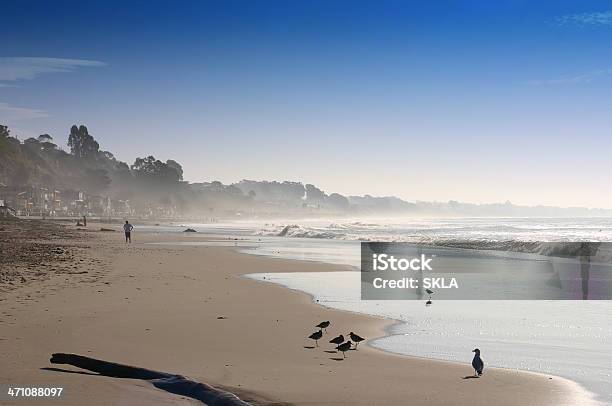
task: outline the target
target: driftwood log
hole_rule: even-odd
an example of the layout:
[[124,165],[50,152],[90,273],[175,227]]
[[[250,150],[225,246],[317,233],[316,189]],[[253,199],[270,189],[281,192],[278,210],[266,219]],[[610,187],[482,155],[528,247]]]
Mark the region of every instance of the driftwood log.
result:
[[49,361],[54,364],[65,364],[88,370],[109,377],[138,379],[150,381],[157,388],[176,394],[192,398],[200,401],[209,406],[249,406],[249,404],[241,400],[235,395],[229,392],[221,390],[207,384],[193,381],[183,376],[105,361],[74,354],[54,353]]

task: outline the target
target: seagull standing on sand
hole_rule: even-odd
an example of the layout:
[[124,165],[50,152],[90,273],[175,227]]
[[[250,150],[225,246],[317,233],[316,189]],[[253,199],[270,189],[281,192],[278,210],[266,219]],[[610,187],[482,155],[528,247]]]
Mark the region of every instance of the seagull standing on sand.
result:
[[472,365],[475,371],[475,375],[473,376],[481,376],[483,372],[484,367],[484,363],[482,359],[480,357],[480,350],[477,348],[471,351],[475,353],[474,357],[472,361]]
[[322,339],[321,338],[323,334],[322,330],[318,330],[320,331],[311,334],[308,338],[315,340],[315,343],[318,348],[318,339]]
[[328,342],[330,343],[338,345],[342,344],[344,341],[344,337],[343,335],[339,335]]
[[337,350],[342,352],[343,353],[343,357],[346,358],[346,351],[350,350],[352,345],[351,341],[348,341],[344,343],[337,346],[336,348]]
[[359,343],[360,342],[365,340],[365,339],[356,334],[352,332],[349,333],[350,339],[355,343],[355,347],[356,349]]
[[330,321],[324,321],[315,326],[317,327],[324,330],[325,332],[326,333],[327,333],[326,328],[331,324]]

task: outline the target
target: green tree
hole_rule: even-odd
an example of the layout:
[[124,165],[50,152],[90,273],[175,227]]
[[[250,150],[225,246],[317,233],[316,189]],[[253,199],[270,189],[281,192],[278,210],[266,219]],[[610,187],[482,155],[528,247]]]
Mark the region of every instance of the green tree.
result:
[[0,138],[8,138],[10,135],[10,131],[8,128],[8,126],[0,125]]
[[99,150],[99,145],[89,133],[87,127],[83,125],[79,126],[73,125],[70,130],[68,141],[68,146],[70,146],[72,155],[79,159],[86,158],[96,157]]
[[179,176],[179,180],[183,181],[183,170],[181,165],[177,162],[173,160],[167,160],[166,163],[168,167],[174,169],[178,175]]
[[305,187],[306,193],[306,197],[307,201],[315,203],[320,203],[324,201],[326,197],[326,194],[321,190],[312,184],[306,184]]
[[53,137],[48,134],[42,134],[37,137],[37,140],[40,144],[43,149],[48,150],[52,150],[57,148],[57,145],[52,142],[53,141]]
[[[174,161],[172,166],[157,159],[153,156],[149,156],[145,158],[137,158],[131,168],[136,177],[145,178],[156,181],[165,182],[177,182],[182,179],[182,169],[178,163]],[[180,173],[177,169],[176,166],[180,169]]]
[[345,210],[349,208],[350,204],[348,199],[344,196],[337,193],[333,193],[327,197],[326,202],[335,208]]

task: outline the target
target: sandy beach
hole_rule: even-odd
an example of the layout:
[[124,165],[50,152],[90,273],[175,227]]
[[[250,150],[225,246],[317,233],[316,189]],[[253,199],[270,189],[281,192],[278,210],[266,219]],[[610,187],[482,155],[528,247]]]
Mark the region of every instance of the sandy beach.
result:
[[[148,244],[208,237],[173,234],[135,233],[133,245],[124,245],[119,225],[89,224],[89,230],[111,227],[117,232],[79,231],[63,237],[58,243],[74,248],[69,262],[78,268],[71,274],[49,271],[22,283],[4,285],[1,292],[0,337],[0,383],[18,386],[55,386],[64,388],[63,397],[47,401],[64,405],[148,405],[202,404],[194,400],[157,389],[146,381],[102,376],[68,366],[49,364],[51,353],[63,352],[184,375],[229,391],[254,404],[326,405],[335,404],[385,405],[390,404],[433,405],[587,405],[589,400],[577,385],[560,378],[516,371],[488,368],[481,379],[463,379],[474,372],[469,365],[388,354],[362,344],[357,351],[349,351],[346,360],[326,342],[338,334],[353,331],[370,339],[384,335],[391,321],[363,315],[331,310],[314,304],[309,296],[275,285],[242,278],[243,274],[265,272],[320,272],[343,270],[341,266],[258,257],[240,253],[231,247]],[[321,320],[331,320],[332,324],[316,349],[307,337]],[[36,402],[19,399],[4,402],[8,405],[22,405]],[[3,273],[14,267],[24,267],[16,264],[3,264]]]

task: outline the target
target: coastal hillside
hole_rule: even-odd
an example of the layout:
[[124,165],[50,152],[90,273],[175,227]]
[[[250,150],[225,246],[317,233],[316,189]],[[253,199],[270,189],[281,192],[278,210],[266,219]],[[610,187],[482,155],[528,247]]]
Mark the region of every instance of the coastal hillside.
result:
[[329,215],[352,216],[384,215],[403,216],[541,216],[545,217],[590,216],[612,216],[612,210],[539,206],[520,206],[510,203],[474,204],[455,201],[437,202],[409,201],[393,196],[346,196],[333,192],[327,192],[313,184],[291,181],[242,180],[228,185],[218,181],[188,182],[183,180],[183,169],[180,163],[172,159],[160,160],[151,155],[136,158],[132,164],[118,160],[112,152],[102,149],[98,141],[85,125],[73,125],[69,130],[64,144],[47,133],[21,141],[7,126],[0,125],[0,203],[14,208],[19,214],[126,216],[173,218],[188,216],[198,216],[211,219],[288,216],[318,216]]

